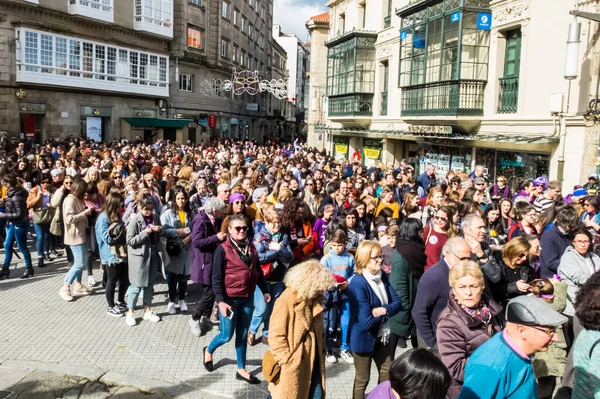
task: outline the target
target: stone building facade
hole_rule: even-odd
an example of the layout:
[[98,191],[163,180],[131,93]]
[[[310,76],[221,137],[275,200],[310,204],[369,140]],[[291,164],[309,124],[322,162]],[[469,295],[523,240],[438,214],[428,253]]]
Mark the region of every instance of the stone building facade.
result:
[[[203,140],[213,137],[253,139],[260,141],[277,135],[278,128],[274,118],[273,97],[267,92],[236,95],[231,91],[213,90],[215,84],[234,80],[234,71],[256,71],[258,80],[271,80],[273,73],[271,62],[271,52],[272,0],[217,0],[213,1],[193,0],[174,0],[174,36],[171,46],[171,89],[167,108],[170,117],[190,119],[195,127],[188,131],[189,138]],[[214,121],[212,126],[208,120]]]
[[[98,140],[109,140],[116,137],[152,136],[165,133],[176,136],[185,123],[181,120],[170,126],[161,126],[161,119],[167,118],[160,110],[169,94],[169,42],[173,34],[172,1],[168,0],[161,3],[151,0],[72,0],[3,0],[0,4],[0,130],[10,135],[32,137],[37,143],[56,136],[87,135]],[[137,131],[126,121],[136,117],[149,117],[153,120],[145,131]]]

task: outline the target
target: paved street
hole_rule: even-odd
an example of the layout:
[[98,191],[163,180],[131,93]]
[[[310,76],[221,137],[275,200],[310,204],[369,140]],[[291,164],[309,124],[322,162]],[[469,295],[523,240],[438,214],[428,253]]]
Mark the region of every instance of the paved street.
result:
[[[27,367],[79,376],[114,384],[139,387],[148,390],[159,388],[172,395],[188,398],[264,398],[268,395],[267,384],[252,386],[235,380],[235,356],[233,341],[218,350],[215,354],[215,372],[208,374],[202,364],[202,350],[216,333],[212,332],[200,339],[189,334],[187,314],[167,315],[166,284],[157,284],[155,295],[156,311],[164,320],[155,324],[141,320],[142,310],[137,310],[138,326],[127,328],[123,318],[112,318],[105,313],[106,305],[103,288],[97,288],[92,296],[79,298],[70,303],[63,301],[58,294],[66,269],[66,262],[63,257],[46,268],[37,270],[33,279],[21,280],[17,278],[23,273],[23,264],[19,262],[17,270],[11,269],[11,280],[0,281],[0,360],[4,367]],[[327,367],[327,384],[328,398],[350,398],[354,373],[352,364],[338,363]],[[261,378],[260,363],[267,346],[259,344],[248,350],[249,370]],[[192,284],[187,299],[191,310],[195,309],[198,292]],[[373,371],[369,390],[374,387],[376,377]],[[38,256],[32,253],[35,265]],[[0,372],[0,382],[4,379]]]

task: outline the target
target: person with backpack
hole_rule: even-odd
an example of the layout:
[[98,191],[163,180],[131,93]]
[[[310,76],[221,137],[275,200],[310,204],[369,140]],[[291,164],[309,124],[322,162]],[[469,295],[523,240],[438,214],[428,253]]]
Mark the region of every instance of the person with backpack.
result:
[[[111,193],[107,196],[100,214],[97,219],[95,225],[96,238],[98,245],[101,263],[107,275],[107,280],[105,293],[108,306],[107,311],[107,315],[115,317],[123,317],[127,310],[127,306],[125,302],[125,295],[129,286],[126,245],[126,228],[120,216],[120,212],[123,208],[124,204],[124,197],[118,193]],[[119,286],[118,301],[115,302],[114,297],[117,282]]]

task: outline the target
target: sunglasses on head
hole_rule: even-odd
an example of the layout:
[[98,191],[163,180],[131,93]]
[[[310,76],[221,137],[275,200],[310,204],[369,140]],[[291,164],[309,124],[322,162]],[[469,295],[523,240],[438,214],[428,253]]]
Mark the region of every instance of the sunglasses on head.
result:
[[242,231],[247,232],[249,228],[246,226],[236,226],[234,227],[233,227],[238,233]]

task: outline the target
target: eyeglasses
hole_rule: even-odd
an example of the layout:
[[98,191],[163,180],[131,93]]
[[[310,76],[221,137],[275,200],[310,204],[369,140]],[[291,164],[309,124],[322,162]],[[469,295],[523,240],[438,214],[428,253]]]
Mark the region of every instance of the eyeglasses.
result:
[[452,251],[448,251],[452,254],[458,259],[461,261],[466,261],[471,259],[471,257],[469,256],[464,257],[460,257],[453,252]]
[[480,185],[484,185],[487,183],[476,183],[474,184],[479,186]]
[[549,337],[556,333],[557,327],[542,327],[526,326],[542,332],[543,332]]
[[519,258],[527,258],[528,254],[529,253],[524,253],[520,255]]
[[590,241],[588,240],[577,240],[575,241],[574,242],[581,245],[586,245],[590,243]]
[[307,183],[306,186],[312,186],[315,184],[311,183]]
[[247,227],[249,226],[234,226],[236,227],[232,227],[239,233],[242,231],[247,232],[249,228]]
[[449,221],[448,220],[447,218],[440,216],[435,216],[434,219],[439,220],[445,222]]
[[65,185],[70,185],[74,182],[68,181],[70,182],[65,181],[64,184]]
[[243,203],[243,201],[234,201],[233,204],[238,205],[242,205]]
[[370,257],[371,259],[376,260],[383,260],[383,255],[378,255],[374,257]]

